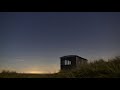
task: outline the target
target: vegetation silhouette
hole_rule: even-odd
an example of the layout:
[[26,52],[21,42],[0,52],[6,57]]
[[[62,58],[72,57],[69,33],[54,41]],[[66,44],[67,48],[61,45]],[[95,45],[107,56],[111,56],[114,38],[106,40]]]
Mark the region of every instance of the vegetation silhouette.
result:
[[0,74],[0,78],[120,78],[120,56],[116,56],[118,57],[114,57],[113,59],[109,59],[108,61],[102,60],[104,59],[97,60],[93,62],[83,64],[79,66],[80,67],[75,69],[69,70],[65,70],[64,72],[64,70],[57,72],[59,73],[49,74],[32,74],[18,73],[14,71],[10,71],[6,70],[8,71],[3,70]]

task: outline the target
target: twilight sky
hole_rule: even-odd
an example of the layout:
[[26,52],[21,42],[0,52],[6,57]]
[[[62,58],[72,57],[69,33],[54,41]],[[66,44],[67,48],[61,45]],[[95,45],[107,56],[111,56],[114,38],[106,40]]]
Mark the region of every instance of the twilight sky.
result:
[[66,55],[78,55],[91,61],[96,59],[105,58],[105,59],[120,55],[120,12],[0,12],[0,70],[5,69],[14,70],[18,72],[42,73],[49,72],[55,72],[59,70],[60,68],[60,61],[59,57]]

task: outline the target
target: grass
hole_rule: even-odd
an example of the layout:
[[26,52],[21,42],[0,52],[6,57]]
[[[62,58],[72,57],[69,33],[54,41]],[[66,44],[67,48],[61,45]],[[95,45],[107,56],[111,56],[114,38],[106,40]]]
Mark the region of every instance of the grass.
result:
[[65,71],[61,71],[57,73],[53,74],[27,74],[17,73],[14,71],[5,71],[5,70],[0,73],[0,78],[120,78],[120,56],[118,56],[114,58],[107,61],[106,61],[102,59],[100,59],[100,60],[89,63],[83,64],[80,65],[79,68],[71,70]]
[[102,60],[95,61],[91,63],[84,64],[79,66],[79,68],[72,70],[71,70],[67,72],[62,72],[59,74],[63,73],[61,74],[65,76],[64,77],[70,78],[74,77],[72,78],[119,78],[120,76],[120,57],[114,57],[116,58],[106,61],[105,61],[101,59]]

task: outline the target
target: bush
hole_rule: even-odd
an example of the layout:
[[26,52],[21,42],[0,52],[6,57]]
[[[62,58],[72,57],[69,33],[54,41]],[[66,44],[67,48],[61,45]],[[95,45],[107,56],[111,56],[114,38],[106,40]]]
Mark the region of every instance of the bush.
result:
[[15,71],[3,70],[2,70],[1,74],[17,74],[17,72]]

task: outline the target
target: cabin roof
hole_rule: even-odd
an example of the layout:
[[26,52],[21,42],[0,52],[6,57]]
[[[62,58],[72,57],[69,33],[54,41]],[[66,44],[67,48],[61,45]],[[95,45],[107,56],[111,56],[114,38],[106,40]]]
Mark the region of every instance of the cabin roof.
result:
[[77,55],[66,55],[59,58],[64,58],[73,57],[77,57],[85,60],[88,60]]

